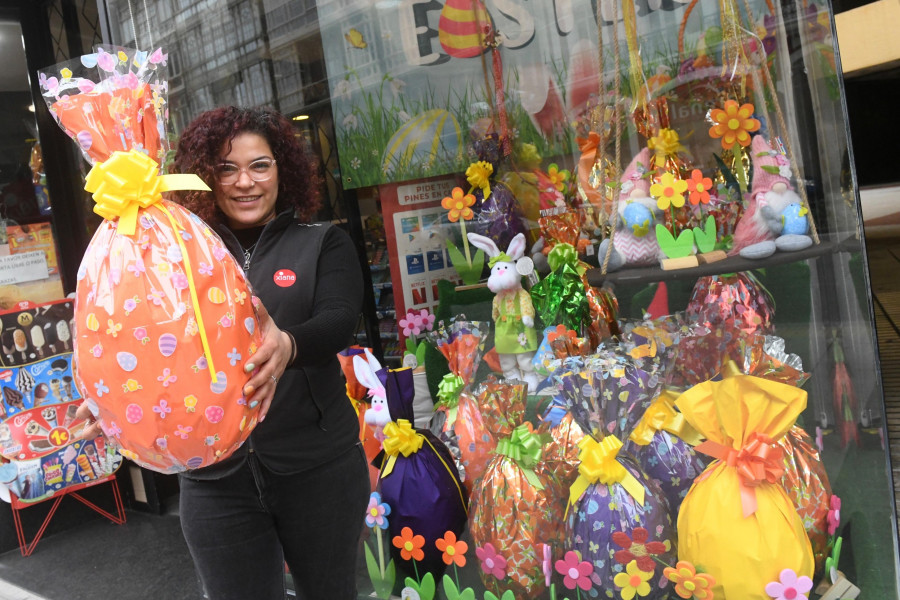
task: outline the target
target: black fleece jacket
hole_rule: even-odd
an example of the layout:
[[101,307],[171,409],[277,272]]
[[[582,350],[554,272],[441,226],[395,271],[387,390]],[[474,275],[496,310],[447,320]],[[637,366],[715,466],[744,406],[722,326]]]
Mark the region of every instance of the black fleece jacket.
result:
[[[234,472],[252,450],[267,468],[278,473],[295,473],[321,465],[353,447],[358,442],[358,423],[356,415],[348,399],[336,354],[350,343],[358,322],[363,296],[362,275],[355,247],[347,234],[328,223],[304,224],[295,219],[290,210],[279,215],[265,226],[253,251],[246,271],[255,295],[259,297],[279,328],[291,333],[297,342],[297,357],[278,382],[276,393],[265,420],[259,423],[247,442],[229,458],[212,466],[185,473],[188,478],[215,479]],[[216,229],[239,264],[244,262],[243,252],[234,234],[221,225]]]

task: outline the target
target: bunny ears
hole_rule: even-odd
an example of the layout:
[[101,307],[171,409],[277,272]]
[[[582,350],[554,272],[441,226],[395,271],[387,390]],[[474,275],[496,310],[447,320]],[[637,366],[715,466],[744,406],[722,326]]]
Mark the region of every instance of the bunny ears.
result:
[[467,237],[470,243],[476,247],[484,251],[491,259],[491,266],[501,260],[507,262],[515,262],[524,256],[525,246],[525,239],[524,234],[520,233],[511,240],[506,252],[501,252],[494,241],[487,237],[473,233],[468,233]]
[[377,374],[382,369],[381,365],[368,348],[364,351],[366,359],[358,355],[353,357],[353,366],[356,379],[369,390],[369,396],[377,395],[384,398],[384,386]]

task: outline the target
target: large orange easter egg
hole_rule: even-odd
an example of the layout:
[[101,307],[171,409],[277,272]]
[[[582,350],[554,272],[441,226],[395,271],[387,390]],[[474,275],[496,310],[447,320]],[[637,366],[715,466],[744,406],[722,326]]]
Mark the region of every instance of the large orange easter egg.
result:
[[484,38],[489,36],[493,30],[491,18],[487,10],[480,0],[447,0],[440,14],[438,26],[438,37],[442,47],[450,56],[458,58],[469,58],[478,56],[487,50],[484,44]]
[[[242,369],[247,359],[260,345],[260,333],[247,279],[218,236],[196,216],[174,203],[164,201],[139,211],[137,231],[132,235],[118,234],[116,222],[104,220],[90,244],[79,269],[75,305],[74,373],[79,390],[99,419],[103,431],[118,442],[122,455],[151,470],[171,473],[207,466],[227,457],[244,442],[262,415],[256,402],[243,397],[242,389],[249,377]],[[164,207],[176,222],[174,229]],[[208,353],[204,350],[203,335],[207,338]]]

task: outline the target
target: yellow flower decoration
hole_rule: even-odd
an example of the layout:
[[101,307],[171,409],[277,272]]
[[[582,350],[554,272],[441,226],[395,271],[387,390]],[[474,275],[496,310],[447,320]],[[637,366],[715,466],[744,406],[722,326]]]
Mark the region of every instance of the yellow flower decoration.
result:
[[73,74],[71,70],[67,68],[63,68],[60,72],[61,76],[65,79],[71,78]]
[[670,205],[679,208],[684,206],[685,200],[683,195],[687,188],[687,182],[680,179],[676,179],[671,173],[665,172],[659,183],[653,184],[650,189],[651,195],[657,198],[657,205],[660,210],[664,210],[668,209]]
[[474,213],[470,207],[475,203],[475,197],[471,194],[465,194],[461,187],[455,187],[451,192],[451,196],[443,198],[441,204],[443,208],[449,211],[449,221],[456,222],[461,218],[465,220],[472,220]]
[[685,151],[685,147],[680,143],[680,139],[678,134],[674,129],[664,128],[659,131],[658,135],[653,137],[648,140],[648,148],[655,152],[654,162],[656,167],[664,166],[667,156],[672,156]]
[[720,138],[723,149],[731,149],[736,142],[743,146],[749,146],[751,142],[750,132],[754,132],[760,129],[760,121],[751,117],[755,109],[753,104],[747,103],[740,106],[735,100],[727,100],[723,109],[714,109],[709,113],[715,125],[709,129],[709,135],[714,138]]
[[127,55],[124,51],[120,51],[116,54],[118,59],[121,63],[125,63],[128,59]]
[[623,600],[630,600],[636,596],[645,597],[650,593],[651,589],[648,581],[653,575],[653,573],[640,570],[637,566],[637,560],[632,560],[626,567],[626,572],[617,574],[614,578],[614,583],[617,587],[622,588],[620,593]]
[[567,170],[560,170],[558,166],[554,163],[548,166],[547,175],[552,185],[560,192],[564,191],[567,182],[570,176],[570,172]]
[[486,201],[490,194],[490,183],[489,179],[493,172],[493,166],[489,163],[485,161],[478,161],[470,164],[465,173],[469,184],[474,188],[481,188],[483,192],[483,197]]

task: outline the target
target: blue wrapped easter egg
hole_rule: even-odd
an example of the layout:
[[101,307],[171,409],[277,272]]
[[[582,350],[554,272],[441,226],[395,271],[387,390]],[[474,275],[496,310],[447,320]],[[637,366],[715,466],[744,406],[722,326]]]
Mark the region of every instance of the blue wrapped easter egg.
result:
[[431,167],[440,163],[454,163],[462,161],[461,150],[462,133],[458,122],[450,112],[442,109],[433,109],[416,115],[397,129],[388,142],[382,157],[382,172],[387,176],[407,174],[411,171],[417,172],[428,171]]
[[806,215],[807,211],[801,204],[793,203],[786,207],[782,213],[783,230],[781,234],[786,235],[791,234],[798,235],[804,235],[808,234],[809,227]]
[[652,213],[649,208],[640,203],[632,202],[627,204],[622,214],[626,229],[637,237],[644,237],[650,230],[650,226],[653,219]]

